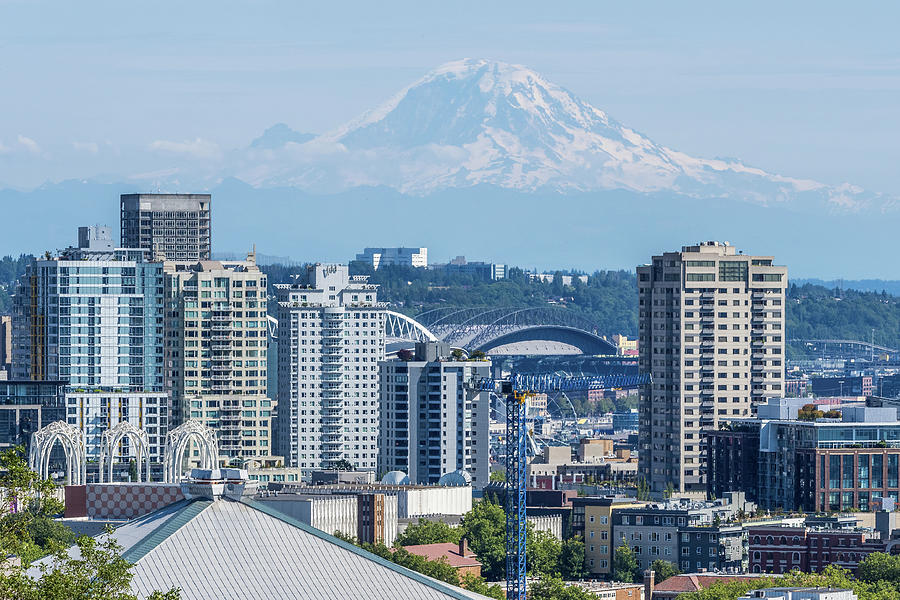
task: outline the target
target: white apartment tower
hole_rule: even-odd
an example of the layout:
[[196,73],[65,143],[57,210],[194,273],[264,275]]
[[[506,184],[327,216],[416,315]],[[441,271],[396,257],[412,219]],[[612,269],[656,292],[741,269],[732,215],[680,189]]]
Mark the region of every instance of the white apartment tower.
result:
[[745,256],[727,243],[707,242],[654,256],[651,264],[637,267],[639,299],[639,370],[652,375],[652,383],[640,395],[639,473],[656,493],[670,486],[677,492],[706,492],[705,433],[731,419],[752,417],[759,402],[783,395],[786,267],[773,265],[773,256]]
[[384,359],[384,337],[383,310],[377,302],[377,286],[367,283],[367,277],[350,277],[346,265],[311,264],[296,283],[275,285],[278,304],[278,387],[277,452],[285,457],[286,466],[302,468],[305,474],[314,469],[331,467],[343,459],[363,470],[376,470],[378,427],[378,362]]
[[443,475],[459,470],[465,471],[472,477],[472,485],[479,490],[489,483],[490,446],[489,442],[490,392],[470,390],[466,384],[472,380],[491,377],[491,360],[458,360],[451,358],[449,344],[430,342],[416,344],[415,355],[411,361],[391,360],[380,363],[380,397],[379,472],[402,471],[408,474],[411,484],[437,484]]

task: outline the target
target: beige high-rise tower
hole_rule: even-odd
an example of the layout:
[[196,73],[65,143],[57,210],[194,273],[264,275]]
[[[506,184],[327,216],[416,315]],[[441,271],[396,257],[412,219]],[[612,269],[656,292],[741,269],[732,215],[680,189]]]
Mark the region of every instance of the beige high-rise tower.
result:
[[651,373],[653,382],[640,396],[639,474],[656,493],[670,486],[677,492],[706,492],[705,431],[718,429],[722,421],[753,416],[757,404],[769,397],[782,397],[784,381],[785,291],[787,284],[787,267],[773,265],[773,257],[740,255],[729,243],[706,242],[653,257],[652,264],[637,267],[639,295],[639,363],[641,372]]
[[246,261],[165,262],[166,379],[172,400],[172,415],[175,426],[189,419],[196,419],[217,431],[221,462],[229,462],[270,457],[272,453],[271,439],[272,421],[276,402],[267,395],[267,335],[266,276],[255,263],[255,255],[251,254]]

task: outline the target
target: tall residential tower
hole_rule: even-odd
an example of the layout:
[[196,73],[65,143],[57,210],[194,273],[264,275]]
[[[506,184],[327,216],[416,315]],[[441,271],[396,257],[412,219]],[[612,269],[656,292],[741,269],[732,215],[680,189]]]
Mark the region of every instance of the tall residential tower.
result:
[[706,493],[705,431],[716,430],[723,421],[753,416],[756,405],[768,398],[783,395],[784,367],[784,319],[787,267],[773,266],[773,256],[745,256],[727,243],[707,242],[654,256],[651,264],[638,267],[639,309],[639,363],[641,372],[652,374],[653,384],[641,394],[639,472],[654,492],[661,492],[671,485],[675,491]]
[[142,248],[149,251],[154,259],[159,257],[169,260],[188,261],[209,260],[211,251],[211,196],[207,194],[125,194],[120,196],[121,212],[121,246],[128,248]]
[[256,265],[255,255],[251,254],[246,261],[165,262],[164,267],[166,286],[166,339],[167,385],[172,395],[173,419],[177,424],[189,419],[197,419],[217,431],[220,454],[226,462],[272,455],[271,424],[275,403],[267,396],[267,321],[266,276]]
[[383,310],[377,302],[377,286],[367,283],[367,277],[350,276],[347,265],[316,264],[308,267],[306,273],[296,283],[275,285],[278,304],[278,385],[277,454],[283,455],[287,466],[303,468],[305,472],[334,466],[344,459],[360,470],[376,470],[378,430],[378,363],[384,359],[384,327]]
[[466,383],[472,380],[491,377],[491,363],[489,359],[477,360],[453,359],[449,344],[429,342],[416,344],[413,361],[391,360],[380,363],[380,402],[379,473],[397,470],[407,473],[413,484],[437,484],[443,475],[462,469],[471,476],[473,486],[479,490],[489,483],[490,468],[489,437],[490,397],[488,392],[468,389]]

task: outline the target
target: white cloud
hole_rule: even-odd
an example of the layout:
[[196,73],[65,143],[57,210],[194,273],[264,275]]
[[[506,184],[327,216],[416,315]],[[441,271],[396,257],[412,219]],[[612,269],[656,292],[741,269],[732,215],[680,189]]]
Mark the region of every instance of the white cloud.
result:
[[202,159],[216,159],[222,156],[222,149],[214,142],[197,137],[194,141],[186,140],[182,142],[178,142],[163,140],[159,140],[152,142],[149,146],[151,150],[165,153],[188,156],[193,158]]
[[40,147],[36,141],[21,134],[19,134],[17,138],[18,143],[31,153],[34,154],[38,154],[42,151]]
[[85,152],[91,154],[98,154],[99,150],[99,145],[95,142],[78,142],[76,141],[71,143],[75,150],[81,152]]

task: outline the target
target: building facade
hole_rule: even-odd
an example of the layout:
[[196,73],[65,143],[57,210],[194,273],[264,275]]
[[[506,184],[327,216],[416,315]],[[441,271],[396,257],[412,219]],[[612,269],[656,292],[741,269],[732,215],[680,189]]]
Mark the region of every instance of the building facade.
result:
[[123,247],[146,249],[154,258],[161,257],[167,260],[183,260],[188,261],[209,260],[211,253],[211,196],[207,194],[125,194],[120,197],[121,241]]
[[392,247],[388,248],[365,248],[362,253],[356,254],[356,261],[360,261],[370,265],[376,270],[382,266],[407,266],[421,268],[426,268],[428,265],[427,254],[427,248],[421,247],[410,248],[402,247]]
[[804,527],[762,527],[749,529],[750,573],[784,574],[796,569],[802,572],[822,572],[828,565],[833,564],[854,572],[864,558],[874,552],[885,552],[885,543],[870,532],[859,530],[840,530]]
[[377,286],[367,283],[366,277],[350,277],[347,265],[310,265],[299,281],[275,286],[278,303],[278,386],[277,450],[285,459],[287,465],[302,468],[304,472],[335,466],[345,459],[361,470],[375,470],[377,465],[378,421],[378,363],[384,359],[384,309],[377,303]]
[[8,315],[4,315],[0,317],[0,379],[8,378],[11,372],[12,358],[12,317]]
[[460,470],[468,471],[474,488],[482,489],[489,481],[490,454],[489,443],[490,401],[489,393],[468,389],[466,384],[473,379],[490,377],[491,365],[489,360],[466,361],[451,359],[449,345],[441,343],[418,343],[416,347],[414,359],[410,361],[394,360],[379,363],[380,419],[378,468],[380,472],[404,471],[414,484],[435,484],[445,474]]
[[585,543],[585,565],[591,574],[603,577],[609,576],[612,572],[614,552],[616,545],[613,536],[613,513],[617,510],[642,507],[646,504],[629,498],[607,497],[577,497],[572,499],[573,510],[572,515],[572,531],[582,535]]
[[653,383],[640,393],[640,473],[655,493],[663,491],[670,483],[679,492],[706,492],[705,433],[719,428],[720,423],[753,415],[755,405],[769,397],[782,395],[784,375],[784,309],[787,268],[773,265],[773,257],[740,255],[732,245],[710,241],[653,257],[652,264],[637,267],[639,295],[639,370],[652,375]]
[[64,379],[74,387],[97,388],[117,388],[129,391],[163,391],[162,310],[163,286],[162,264],[148,261],[145,251],[134,249],[112,249],[109,237],[98,244],[96,239],[90,239],[88,247],[70,248],[57,256],[33,261],[18,283],[13,303],[13,378],[41,381]]
[[166,339],[165,343],[167,386],[172,398],[172,415],[177,425],[188,419],[197,419],[217,431],[220,455],[225,461],[248,459],[272,455],[272,422],[276,403],[268,394],[268,361],[267,352],[268,338],[266,276],[255,263],[255,256],[251,253],[246,261],[229,261],[165,262],[166,312]]
[[707,432],[707,488],[709,496],[715,498],[723,497],[726,492],[737,491],[744,492],[748,500],[757,502],[760,429],[759,423],[745,423],[733,422],[728,428]]
[[20,445],[24,446],[27,452],[30,446],[32,433],[55,421],[65,420],[66,416],[65,390],[67,383],[59,380],[53,381],[4,380],[0,382],[0,449],[5,449]]

